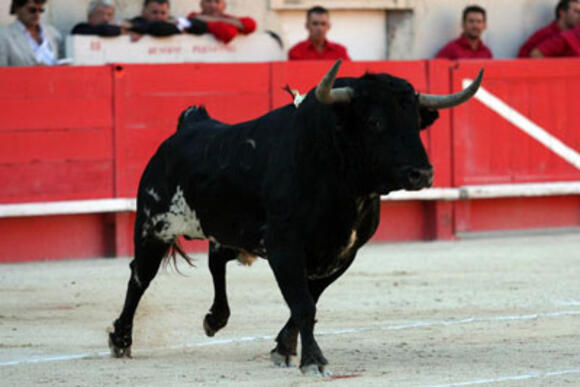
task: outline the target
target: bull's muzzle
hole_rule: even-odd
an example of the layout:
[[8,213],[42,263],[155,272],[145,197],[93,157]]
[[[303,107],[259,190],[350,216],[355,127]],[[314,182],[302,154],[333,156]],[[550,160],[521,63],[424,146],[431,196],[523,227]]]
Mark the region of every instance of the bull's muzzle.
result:
[[404,182],[403,184],[405,189],[410,190],[418,190],[424,188],[430,187],[433,182],[433,168],[430,166],[426,168],[422,168],[410,167],[405,170],[403,176]]

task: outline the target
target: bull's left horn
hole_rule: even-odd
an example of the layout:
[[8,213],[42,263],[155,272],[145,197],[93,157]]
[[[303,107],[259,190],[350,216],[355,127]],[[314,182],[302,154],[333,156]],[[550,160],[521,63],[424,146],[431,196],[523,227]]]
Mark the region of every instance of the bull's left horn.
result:
[[446,95],[418,94],[419,105],[432,109],[442,109],[449,108],[460,105],[470,99],[477,91],[481,84],[483,76],[484,70],[481,69],[476,79],[465,89],[457,93]]
[[351,101],[351,99],[354,94],[354,90],[349,87],[345,87],[334,89],[332,88],[342,61],[342,59],[338,59],[325,75],[316,88],[315,93],[317,100],[324,104],[332,104],[338,102],[343,102],[347,103]]

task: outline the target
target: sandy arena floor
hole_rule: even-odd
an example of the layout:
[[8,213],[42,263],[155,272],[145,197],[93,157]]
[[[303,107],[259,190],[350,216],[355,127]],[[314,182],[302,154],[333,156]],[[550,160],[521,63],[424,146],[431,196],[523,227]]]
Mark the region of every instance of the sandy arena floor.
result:
[[97,386],[120,385],[149,386],[203,385],[289,386],[328,383],[338,386],[471,385],[496,383],[511,386],[580,385],[580,233],[566,234],[403,244],[373,245],[363,248],[352,268],[323,295],[318,306],[317,338],[334,374],[330,378],[304,377],[297,368],[277,368],[268,361],[274,337],[289,315],[266,261],[260,260],[250,268],[230,263],[228,284],[232,315],[228,326],[211,339],[204,336],[201,322],[212,301],[211,280],[204,255],[197,257],[198,268],[179,267],[186,276],[176,274],[172,268],[162,269],[143,299],[137,314],[134,332],[133,359],[110,359],[105,330],[120,313],[129,272],[127,258],[0,265],[0,386]]

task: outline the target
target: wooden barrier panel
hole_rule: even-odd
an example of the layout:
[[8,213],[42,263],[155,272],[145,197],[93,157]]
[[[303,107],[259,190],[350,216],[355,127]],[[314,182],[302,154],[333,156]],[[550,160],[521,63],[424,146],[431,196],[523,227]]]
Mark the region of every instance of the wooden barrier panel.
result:
[[0,202],[8,203],[112,197],[113,192],[113,169],[114,157],[112,132],[113,120],[111,71],[109,67],[87,68],[63,68],[36,67],[32,68],[0,68],[0,104],[2,108],[0,125]]
[[[580,62],[576,60],[556,60],[532,60],[506,61],[461,62],[453,72],[453,90],[460,90],[463,79],[473,79],[479,68],[484,67],[486,71],[482,89],[478,94],[475,101],[454,109],[453,138],[453,150],[455,162],[455,185],[580,180],[580,127],[577,117],[580,83]],[[570,148],[568,153],[558,143]]]
[[[453,113],[453,140],[451,148],[454,159],[454,185],[563,181],[580,181],[580,125],[577,119],[577,95],[580,88],[580,61],[572,59],[462,62],[453,70],[453,89],[460,90],[465,79],[472,79],[480,67],[484,67],[486,72],[482,89],[477,93],[475,101],[455,109]],[[464,232],[555,227],[580,225],[580,198],[567,196],[526,199],[521,198],[465,201],[456,204],[456,232]]]

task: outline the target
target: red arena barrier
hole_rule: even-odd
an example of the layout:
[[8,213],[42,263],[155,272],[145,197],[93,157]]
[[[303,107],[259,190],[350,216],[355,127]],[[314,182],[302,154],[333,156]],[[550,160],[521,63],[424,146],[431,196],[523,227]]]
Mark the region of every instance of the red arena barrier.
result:
[[[0,215],[0,246],[4,249],[0,261],[13,261],[131,255],[134,200],[140,173],[158,145],[175,130],[179,113],[190,105],[204,104],[213,117],[230,123],[251,119],[292,101],[283,88],[286,84],[304,93],[314,86],[329,67],[329,62],[279,62],[275,63],[237,64],[114,65],[92,67],[0,68],[0,96],[4,112],[0,121]],[[408,79],[418,91],[441,94],[457,91],[483,67],[486,71],[482,89],[471,102],[450,110],[440,111],[440,119],[422,136],[435,168],[435,188],[415,193],[394,193],[383,199],[380,226],[374,241],[451,239],[466,232],[509,230],[580,226],[580,129],[574,104],[574,94],[580,87],[580,61],[572,59],[556,60],[481,61],[453,62],[442,60],[399,62],[346,62],[338,76],[359,76],[367,72],[387,72]],[[187,250],[194,251],[206,249],[206,242],[187,242]]]

